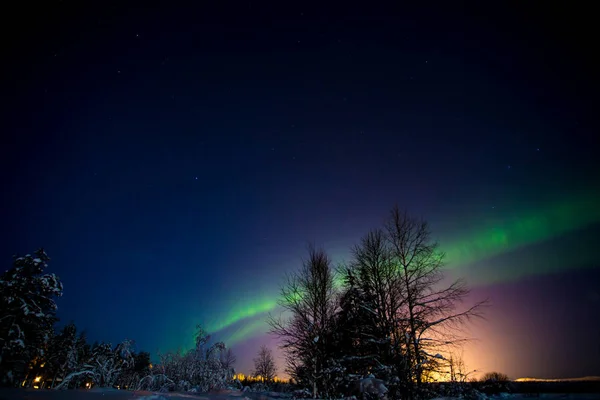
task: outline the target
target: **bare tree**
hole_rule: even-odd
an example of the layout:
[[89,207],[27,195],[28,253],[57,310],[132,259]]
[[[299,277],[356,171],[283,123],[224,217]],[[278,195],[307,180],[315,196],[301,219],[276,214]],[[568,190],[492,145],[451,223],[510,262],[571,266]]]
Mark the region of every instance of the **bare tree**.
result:
[[462,352],[460,353],[452,353],[449,358],[448,362],[449,374],[450,381],[453,382],[463,383],[467,382],[471,379],[472,375],[478,372],[477,370],[471,370],[467,368]]
[[261,347],[257,356],[254,360],[254,375],[261,377],[264,382],[270,382],[274,379],[276,372],[275,361],[271,350],[264,345]]
[[511,379],[506,374],[498,372],[488,372],[483,375],[480,379],[480,381],[485,382],[507,382]]
[[228,348],[220,355],[220,359],[222,364],[224,368],[228,369],[232,369],[237,360],[237,358],[231,349],[232,348]]
[[[485,301],[465,306],[463,303],[470,291],[462,279],[445,286],[443,273],[444,257],[431,237],[427,224],[422,220],[413,218],[395,207],[382,230],[375,230],[366,235],[358,246],[353,248],[351,262],[341,270],[344,281],[344,288],[339,294],[334,289],[331,262],[323,251],[309,247],[309,257],[298,272],[290,276],[281,290],[280,304],[290,315],[288,320],[270,318],[271,332],[279,336],[286,355],[288,371],[293,379],[302,384],[311,384],[315,399],[319,390],[325,396],[336,395],[334,385],[350,387],[347,377],[355,380],[372,373],[392,388],[391,396],[397,394],[404,398],[415,398],[425,379],[435,377],[448,370],[450,354],[467,340],[464,328],[471,318],[481,317]],[[340,371],[346,372],[346,377],[339,378]]]
[[334,286],[334,274],[330,259],[324,250],[309,246],[309,256],[299,271],[287,276],[287,281],[281,289],[279,303],[290,315],[289,319],[269,317],[271,332],[279,337],[286,356],[288,371],[296,381],[304,381],[308,380],[313,388],[313,395],[316,399],[318,387],[322,388],[325,377],[324,372],[327,368],[328,341],[335,322],[335,315],[337,304],[336,292]]
[[222,367],[227,373],[228,379],[232,379],[235,374],[234,364],[237,362],[237,358],[233,352],[230,348],[226,348],[225,350],[221,352],[220,356],[220,360]]
[[395,207],[392,211],[386,227],[386,235],[393,260],[402,274],[406,302],[405,335],[406,356],[409,361],[409,371],[408,382],[414,382],[420,387],[425,371],[445,360],[444,354],[450,346],[457,345],[465,340],[463,328],[468,320],[482,316],[481,311],[486,302],[485,300],[463,308],[459,307],[468,295],[469,290],[464,281],[460,279],[446,287],[442,286],[444,275],[442,271],[444,255],[439,251],[437,243],[433,242],[426,222],[412,217]]

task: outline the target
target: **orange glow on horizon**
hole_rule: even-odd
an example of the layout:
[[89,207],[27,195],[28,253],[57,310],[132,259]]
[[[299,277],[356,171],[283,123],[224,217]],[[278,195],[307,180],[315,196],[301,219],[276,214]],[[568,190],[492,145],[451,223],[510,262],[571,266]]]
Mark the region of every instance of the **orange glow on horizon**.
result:
[[547,378],[549,379],[543,378],[534,378],[530,377],[520,378],[516,379],[515,382],[579,382],[600,381],[600,376],[586,376],[588,377],[574,378]]
[[[242,373],[239,373],[234,375],[232,379],[235,380],[239,380],[241,381],[246,380],[252,382],[261,382],[265,380],[260,376],[258,376],[246,375]],[[276,376],[273,378],[273,382],[280,383],[288,383],[290,379],[282,378]]]

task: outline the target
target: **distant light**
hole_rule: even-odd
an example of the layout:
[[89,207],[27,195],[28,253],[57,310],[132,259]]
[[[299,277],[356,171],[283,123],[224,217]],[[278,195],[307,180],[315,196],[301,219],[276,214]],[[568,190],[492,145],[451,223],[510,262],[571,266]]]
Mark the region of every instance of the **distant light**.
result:
[[41,376],[37,376],[34,380],[35,383],[40,382],[42,378]]

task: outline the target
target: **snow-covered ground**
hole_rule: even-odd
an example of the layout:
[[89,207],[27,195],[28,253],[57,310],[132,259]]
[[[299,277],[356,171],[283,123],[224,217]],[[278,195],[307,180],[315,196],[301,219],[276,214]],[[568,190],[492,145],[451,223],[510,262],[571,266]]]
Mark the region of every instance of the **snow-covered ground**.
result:
[[[277,393],[252,393],[237,391],[224,391],[217,393],[156,393],[140,391],[134,392],[112,389],[70,390],[64,391],[21,389],[0,389],[0,400],[126,400],[130,399],[143,400],[193,399],[200,400],[273,400],[284,397]],[[537,398],[545,400],[600,400],[600,393],[588,394],[540,394],[538,398],[520,394],[509,394],[503,393],[496,396],[487,396],[488,400],[532,400]],[[460,400],[460,398],[452,397],[439,397],[432,400]]]
[[219,394],[216,397],[178,393],[157,393],[141,391],[135,392],[112,389],[70,390],[61,391],[51,390],[17,389],[0,389],[0,400],[76,400],[99,400],[103,399],[112,400],[124,400],[128,399],[145,400],[158,400],[174,398],[188,398],[204,400],[215,399],[219,398]]
[[[575,393],[568,394],[566,393],[543,393],[538,396],[535,396],[523,394],[516,394],[500,393],[502,394],[491,396],[487,396],[484,398],[491,400],[533,400],[537,399],[552,400],[596,400],[600,399],[600,393],[581,394]],[[431,400],[459,400],[462,398],[454,397],[438,397]]]
[[281,400],[282,394],[278,393],[260,393],[225,390],[215,393],[157,393],[146,391],[128,391],[113,389],[98,389],[94,388],[90,390],[81,389],[79,390],[46,390],[24,389],[14,389],[0,388],[0,400],[92,400],[100,399],[115,400],[126,400],[130,399],[143,400],[183,399],[208,400]]

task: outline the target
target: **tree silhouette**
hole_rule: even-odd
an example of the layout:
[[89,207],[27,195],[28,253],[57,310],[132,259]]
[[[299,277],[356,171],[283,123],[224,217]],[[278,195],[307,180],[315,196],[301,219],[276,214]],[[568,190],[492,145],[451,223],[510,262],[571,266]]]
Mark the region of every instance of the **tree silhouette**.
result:
[[274,358],[272,352],[269,348],[262,344],[257,356],[254,360],[254,375],[261,377],[264,382],[272,382],[276,374],[276,370]]

